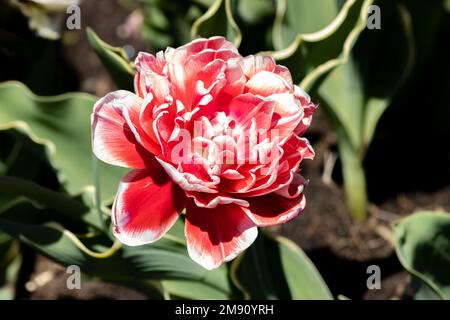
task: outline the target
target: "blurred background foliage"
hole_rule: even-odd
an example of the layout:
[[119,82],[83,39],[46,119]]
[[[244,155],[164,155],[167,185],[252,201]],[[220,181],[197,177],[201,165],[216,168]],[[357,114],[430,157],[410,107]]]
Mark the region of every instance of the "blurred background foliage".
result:
[[[92,155],[90,141],[90,114],[96,97],[115,87],[132,90],[133,58],[140,48],[152,52],[181,45],[199,36],[223,35],[236,44],[243,55],[259,53],[272,56],[281,64],[288,66],[296,83],[309,92],[326,117],[336,143],[338,158],[332,177],[344,191],[348,212],[355,224],[364,223],[369,217],[370,205],[383,195],[392,195],[433,180],[438,187],[448,184],[450,175],[448,138],[450,134],[450,71],[448,38],[450,34],[450,2],[446,0],[176,0],[120,0],[116,2],[127,14],[126,20],[116,18],[114,10],[103,7],[109,18],[99,22],[115,32],[122,43],[109,44],[108,39],[83,23],[85,16],[96,16],[95,10],[81,12],[83,31],[64,31],[65,8],[74,1],[57,8],[45,1],[0,0],[0,299],[11,299],[18,295],[16,283],[27,267],[25,248],[29,248],[65,266],[76,263],[88,277],[131,287],[154,299],[171,298],[332,299],[333,295],[313,263],[297,245],[285,238],[264,233],[248,251],[229,264],[208,272],[191,261],[186,252],[182,220],[177,224],[166,237],[157,243],[141,247],[122,247],[115,242],[110,231],[110,206],[123,171],[99,162]],[[402,265],[413,276],[412,287],[416,298],[448,298],[450,240],[448,212],[413,214],[396,222],[387,233]],[[374,4],[381,9],[381,29],[368,29],[368,19],[375,13]],[[382,145],[392,146],[413,155],[407,162],[389,156],[390,149]],[[91,70],[87,67],[94,54],[104,67]],[[99,81],[95,74],[107,70],[111,77]],[[390,133],[387,137],[376,134],[380,127]],[[77,65],[85,65],[81,75],[76,70]],[[133,38],[134,47],[126,42]]]

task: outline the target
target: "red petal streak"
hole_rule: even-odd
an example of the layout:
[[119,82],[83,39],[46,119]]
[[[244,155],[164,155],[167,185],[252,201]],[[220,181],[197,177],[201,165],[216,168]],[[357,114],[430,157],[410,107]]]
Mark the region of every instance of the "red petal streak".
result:
[[249,205],[246,200],[237,198],[224,192],[225,193],[216,194],[197,192],[186,191],[186,195],[194,199],[195,204],[199,207],[206,208],[210,209],[215,208],[219,205],[222,205],[234,203],[241,206],[245,207]]
[[248,92],[253,94],[258,95],[265,97],[278,93],[285,93],[290,92],[291,88],[290,88],[288,83],[281,77],[271,72],[267,71],[260,71],[250,78],[246,85]]
[[187,239],[188,251],[191,258],[205,268],[210,270],[219,267],[222,263],[233,259],[240,253],[251,245],[256,238],[257,234],[257,229],[252,221],[249,219],[240,206],[234,204],[224,205],[220,205],[213,209],[198,208],[190,201],[186,210],[186,222],[185,231]]
[[142,144],[145,139],[140,139],[139,134],[142,131],[139,124],[138,116],[142,101],[139,97],[126,91],[116,91],[107,95],[96,103],[91,119],[92,123],[92,145],[94,154],[103,161],[113,165],[139,169],[151,166],[155,163],[154,158],[148,149],[144,148]]
[[273,226],[284,223],[296,217],[305,207],[305,198],[302,192],[306,181],[302,178],[296,177],[289,186],[266,195],[254,198],[245,198],[250,204],[248,208],[243,208],[253,222],[259,227]]
[[184,208],[186,198],[184,193],[165,173],[162,168],[150,170],[135,170],[124,176],[120,184],[118,193],[113,206],[113,212],[114,235],[123,243],[132,246],[140,245],[154,242],[161,238],[171,227],[175,222],[178,217],[178,213]]

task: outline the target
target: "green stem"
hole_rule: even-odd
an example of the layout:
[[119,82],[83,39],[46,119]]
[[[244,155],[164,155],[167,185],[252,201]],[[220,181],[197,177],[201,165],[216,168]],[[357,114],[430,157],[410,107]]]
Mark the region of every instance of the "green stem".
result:
[[82,251],[86,254],[94,258],[99,259],[105,259],[109,258],[115,254],[119,250],[123,247],[119,240],[115,240],[110,248],[102,252],[97,252],[93,251],[86,246],[75,234],[61,226],[53,223],[54,224],[47,224],[47,226],[58,230],[64,234],[68,238]]
[[347,205],[350,214],[354,221],[359,222],[364,221],[367,217],[367,212],[368,200],[365,174],[361,158],[357,152],[346,142],[339,143],[339,151],[341,158],[345,193]]

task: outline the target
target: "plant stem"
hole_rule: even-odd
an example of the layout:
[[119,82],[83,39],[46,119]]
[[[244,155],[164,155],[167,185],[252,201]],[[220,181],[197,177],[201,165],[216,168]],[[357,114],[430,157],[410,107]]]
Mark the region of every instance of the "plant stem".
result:
[[354,221],[359,222],[363,221],[367,218],[368,210],[367,212],[368,201],[366,179],[361,157],[359,155],[347,142],[339,143],[339,150],[341,158],[345,193],[347,206],[351,216]]

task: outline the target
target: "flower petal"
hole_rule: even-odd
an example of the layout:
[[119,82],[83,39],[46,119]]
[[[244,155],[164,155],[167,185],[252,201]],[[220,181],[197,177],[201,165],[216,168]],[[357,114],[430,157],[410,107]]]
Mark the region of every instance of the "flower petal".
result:
[[280,94],[274,94],[267,98],[275,103],[274,114],[274,126],[273,130],[277,130],[279,137],[285,137],[290,135],[299,124],[304,116],[304,110],[301,105],[299,100],[295,98],[293,94],[282,93]]
[[304,115],[297,127],[293,132],[301,137],[309,127],[311,123],[312,117],[318,106],[311,102],[309,95],[302,89],[298,86],[294,85],[294,95],[299,102],[303,105]]
[[224,262],[232,260],[240,253],[251,245],[257,236],[257,229],[254,223],[249,219],[240,206],[234,204],[220,205],[213,209],[199,208],[191,200],[186,210],[186,222],[185,231],[187,240],[188,250],[190,257],[205,268],[210,270],[218,267]]
[[216,193],[218,192],[215,187],[216,182],[212,181],[211,182],[205,181],[199,178],[193,174],[188,172],[181,172],[171,164],[164,161],[158,158],[155,159],[160,163],[162,167],[170,178],[184,190],[187,191],[192,191],[210,193]]
[[288,221],[296,217],[305,208],[306,200],[302,192],[306,182],[299,174],[296,174],[290,185],[266,195],[253,198],[245,198],[249,203],[249,207],[243,209],[252,221],[259,227],[274,226]]
[[149,85],[146,79],[152,75],[164,75],[164,68],[166,64],[164,56],[164,53],[160,51],[155,56],[144,52],[139,52],[135,60],[135,64],[137,71],[134,81],[135,92],[143,99],[150,91]]
[[267,71],[271,72],[275,69],[276,65],[275,61],[271,56],[250,55],[243,58],[243,68],[246,76],[250,79],[256,74],[261,71]]
[[227,41],[224,37],[219,36],[215,36],[208,38],[202,38],[196,39],[176,49],[180,51],[185,49],[186,57],[200,52],[208,49],[217,50],[229,50],[235,53],[238,53],[236,47],[232,42]]
[[129,92],[120,90],[110,93],[101,99],[95,104],[93,113],[91,117],[92,127],[92,146],[94,154],[101,160],[110,164],[120,166],[139,169],[148,167],[149,163],[154,163],[154,158],[148,150],[142,146],[139,134],[140,129],[139,122],[137,121],[142,101],[139,97]]
[[288,93],[291,89],[288,84],[283,78],[279,76],[274,73],[266,71],[260,71],[250,78],[246,85],[248,92],[257,95],[265,97],[269,96],[276,93]]
[[195,204],[199,207],[211,209],[215,208],[222,205],[234,203],[244,207],[249,205],[246,200],[237,198],[225,193],[217,194],[198,192],[186,191],[186,196],[193,198]]
[[178,213],[182,211],[185,205],[186,198],[183,191],[167,176],[161,168],[150,170],[136,170],[132,171],[123,178],[120,184],[118,193],[114,202],[112,212],[112,216],[114,227],[113,231],[115,235],[122,243],[132,246],[140,245],[154,242],[161,238],[172,226],[178,218]]
[[266,71],[271,72],[277,75],[283,79],[290,89],[294,88],[293,87],[292,77],[289,71],[286,67],[276,64],[275,60],[269,56],[250,55],[243,58],[243,67],[245,74],[249,79],[256,75],[259,71]]

